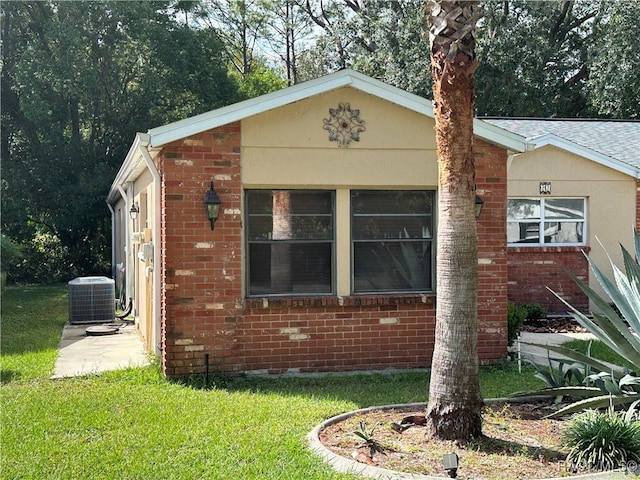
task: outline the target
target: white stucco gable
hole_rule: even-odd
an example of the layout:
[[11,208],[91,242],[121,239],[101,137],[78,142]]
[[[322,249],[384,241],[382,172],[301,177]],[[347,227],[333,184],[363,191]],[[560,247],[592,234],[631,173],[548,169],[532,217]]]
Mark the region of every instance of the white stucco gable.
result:
[[[352,70],[346,69],[309,81],[305,82],[274,92],[152,129],[148,131],[150,147],[156,147],[252,116],[296,102],[313,96],[344,87],[350,87],[375,96],[431,118],[434,118],[432,101],[407,92]],[[474,132],[480,138],[492,144],[496,144],[514,152],[522,152],[531,148],[522,136],[475,118],[474,123]]]

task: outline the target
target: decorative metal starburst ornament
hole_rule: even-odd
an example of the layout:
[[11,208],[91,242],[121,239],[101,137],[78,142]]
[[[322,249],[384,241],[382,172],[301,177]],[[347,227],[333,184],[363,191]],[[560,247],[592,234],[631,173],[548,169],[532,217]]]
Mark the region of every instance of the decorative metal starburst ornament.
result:
[[359,141],[361,132],[365,131],[364,121],[359,118],[360,110],[351,108],[349,103],[340,103],[337,108],[329,108],[330,117],[323,119],[324,124],[323,128],[329,131],[329,140],[337,142],[339,147],[347,147],[351,141]]

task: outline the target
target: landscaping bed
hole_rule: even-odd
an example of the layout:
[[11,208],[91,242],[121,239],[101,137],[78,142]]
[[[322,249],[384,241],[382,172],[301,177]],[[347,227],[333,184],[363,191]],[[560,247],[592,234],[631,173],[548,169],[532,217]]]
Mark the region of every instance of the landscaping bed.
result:
[[[484,408],[483,416],[483,437],[466,444],[448,441],[435,440],[429,437],[425,426],[413,425],[401,431],[398,427],[406,417],[425,415],[423,409],[409,409],[375,410],[355,415],[325,428],[320,434],[320,442],[335,454],[389,470],[442,477],[447,477],[442,464],[443,456],[451,451],[457,453],[461,459],[457,478],[507,480],[561,477],[583,472],[569,472],[564,461],[569,450],[562,443],[562,431],[566,424],[563,420],[542,418],[552,412],[547,403],[494,404]],[[354,433],[364,428],[371,436],[374,448],[365,445],[363,440]]]

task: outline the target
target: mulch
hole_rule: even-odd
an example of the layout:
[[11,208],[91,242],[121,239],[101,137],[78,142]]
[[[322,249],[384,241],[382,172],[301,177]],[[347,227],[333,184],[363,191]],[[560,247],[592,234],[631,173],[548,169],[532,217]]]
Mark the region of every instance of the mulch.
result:
[[522,331],[526,332],[541,333],[586,333],[586,329],[580,325],[576,320],[571,317],[555,317],[549,318],[533,320],[526,319],[522,327]]

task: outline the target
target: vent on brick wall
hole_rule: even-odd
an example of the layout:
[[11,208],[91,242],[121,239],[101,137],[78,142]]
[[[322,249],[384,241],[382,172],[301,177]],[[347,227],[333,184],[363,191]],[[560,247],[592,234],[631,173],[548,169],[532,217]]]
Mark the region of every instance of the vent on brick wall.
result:
[[80,277],[68,282],[69,320],[71,324],[112,322],[115,317],[115,284],[114,280],[106,277],[97,277]]

